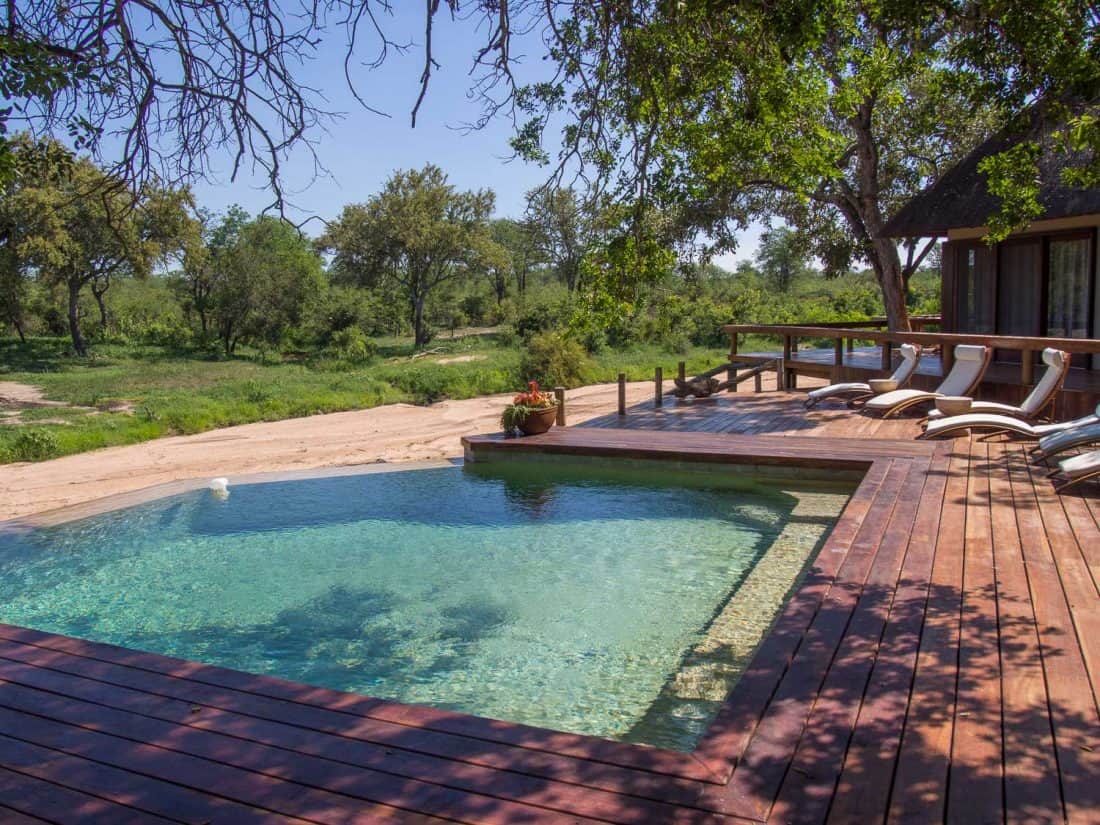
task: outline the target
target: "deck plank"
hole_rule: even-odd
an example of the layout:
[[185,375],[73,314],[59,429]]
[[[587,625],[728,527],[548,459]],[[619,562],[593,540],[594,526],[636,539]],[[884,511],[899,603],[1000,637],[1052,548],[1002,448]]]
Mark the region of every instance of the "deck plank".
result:
[[965,446],[952,452],[946,482],[938,536],[916,665],[894,779],[888,818],[892,823],[942,821],[946,810],[947,784],[955,705],[964,539],[969,456]]
[[958,681],[951,755],[947,818],[948,823],[970,823],[988,825],[1003,822],[1003,762],[998,611],[994,578],[993,544],[989,494],[991,473],[988,445],[974,439],[970,444],[970,469],[967,487]]
[[[579,796],[571,786],[547,782],[513,772],[486,769],[456,760],[435,759],[393,749],[382,749],[334,735],[227,712],[91,680],[77,675],[0,657],[0,703],[26,712],[47,713],[36,705],[29,707],[18,702],[42,702],[29,691],[47,691],[70,700],[63,709],[95,704],[106,710],[66,721],[109,733],[124,729],[133,737],[135,729],[142,731],[143,741],[194,755],[232,763],[229,759],[211,754],[227,753],[222,737],[235,737],[244,753],[257,753],[255,761],[231,761],[240,767],[274,773],[284,779],[293,779],[303,766],[327,775],[329,782],[345,781],[352,772],[360,779],[376,779],[381,774],[407,778],[406,791],[423,785],[415,777],[429,778],[427,784],[481,794],[501,800],[500,808],[511,811],[508,801],[560,810],[565,805],[572,812],[613,821],[675,821],[676,811],[666,803],[639,799],[626,807],[618,794],[591,791]],[[257,768],[289,757],[293,763],[277,769]],[[166,745],[167,737],[178,734],[179,744]],[[370,799],[392,805],[393,799]],[[297,780],[305,784],[310,778],[303,776]],[[48,703],[58,713],[58,703]]]
[[697,795],[696,785],[667,778],[657,778],[646,772],[624,770],[600,763],[482,741],[473,741],[450,734],[374,720],[300,703],[294,703],[134,668],[49,648],[41,648],[4,638],[4,628],[0,626],[0,657],[95,679],[116,688],[120,697],[133,690],[184,703],[181,720],[206,726],[206,720],[224,711],[317,733],[322,744],[328,736],[339,736],[346,748],[353,748],[364,766],[385,764],[388,771],[439,776],[449,768],[464,764],[583,785],[615,792],[689,804]]
[[908,544],[907,539],[913,531],[927,472],[927,465],[914,462],[909,468],[889,523],[883,534],[843,640],[821,688],[769,818],[776,823],[816,823],[825,821],[842,768],[850,739],[880,643]]
[[1050,501],[1050,486],[1037,479],[1021,456],[1009,462],[1020,534],[1039,634],[1064,805],[1068,820],[1086,822],[1100,807],[1100,783],[1095,782],[1100,773],[1100,751],[1095,741],[1100,722],[1095,697],[1096,686],[1090,679],[1052,546],[1053,537],[1047,532],[1050,518],[1047,512],[1058,503]]
[[740,810],[762,819],[766,818],[789,767],[823,681],[842,639],[877,551],[909,472],[909,461],[893,462],[883,483],[885,498],[863,521],[855,540],[840,566],[836,579],[809,628],[800,654],[790,666],[758,726],[724,793]]
[[1014,505],[1009,463],[1019,451],[1017,447],[1001,444],[991,448],[1001,471],[992,474],[990,480],[999,627],[1004,725],[1005,814],[1007,823],[1060,822],[1064,817],[1041,651]]
[[939,528],[942,503],[949,467],[949,450],[941,447],[931,462],[920,497],[919,510],[909,539],[897,589],[894,593],[887,624],[857,719],[836,791],[831,802],[828,821],[837,824],[872,821],[882,816],[887,807],[909,699],[909,692],[918,652]]

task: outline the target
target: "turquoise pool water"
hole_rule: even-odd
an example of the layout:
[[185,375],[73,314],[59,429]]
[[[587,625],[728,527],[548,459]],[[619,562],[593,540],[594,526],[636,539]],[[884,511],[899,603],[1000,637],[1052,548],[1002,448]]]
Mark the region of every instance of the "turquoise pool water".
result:
[[[227,501],[200,490],[33,532],[0,534],[0,621],[344,690],[586,734],[690,750],[719,703],[711,695],[669,691],[725,606],[789,524],[802,499],[789,489],[710,473],[607,471],[585,466],[515,465],[411,470],[234,486]],[[770,605],[750,605],[748,612],[772,616],[845,497],[833,495],[832,516],[816,518]]]

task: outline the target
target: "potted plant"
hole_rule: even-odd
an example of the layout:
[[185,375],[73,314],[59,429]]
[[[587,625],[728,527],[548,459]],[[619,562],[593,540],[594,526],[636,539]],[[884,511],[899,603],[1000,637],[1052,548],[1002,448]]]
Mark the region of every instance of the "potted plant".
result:
[[511,403],[505,407],[501,417],[501,426],[505,433],[509,434],[518,429],[527,436],[547,432],[555,422],[557,411],[557,401],[551,393],[541,391],[536,380],[528,383],[528,391],[516,395]]

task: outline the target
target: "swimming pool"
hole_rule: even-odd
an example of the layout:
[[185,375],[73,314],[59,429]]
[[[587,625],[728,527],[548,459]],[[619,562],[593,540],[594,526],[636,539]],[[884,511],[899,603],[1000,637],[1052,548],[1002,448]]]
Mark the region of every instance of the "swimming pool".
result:
[[579,461],[436,467],[235,485],[227,501],[197,490],[55,526],[0,533],[0,621],[353,692],[556,729],[683,750],[692,749],[840,512],[851,487],[778,480],[765,482],[715,468],[608,466]]

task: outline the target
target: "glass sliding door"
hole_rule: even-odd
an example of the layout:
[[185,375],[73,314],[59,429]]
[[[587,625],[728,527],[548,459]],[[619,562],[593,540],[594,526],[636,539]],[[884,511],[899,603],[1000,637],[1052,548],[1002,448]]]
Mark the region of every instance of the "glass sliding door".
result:
[[996,255],[995,251],[982,242],[961,246],[958,251],[955,300],[956,316],[956,329],[960,332],[979,334],[990,334],[994,332],[994,307],[995,293],[994,286]]
[[1047,335],[1052,337],[1075,338],[1088,338],[1090,330],[1089,317],[1091,273],[1091,239],[1087,236],[1050,239],[1048,256]]
[[1000,261],[999,270],[997,320],[997,332],[1004,335],[1033,337],[1042,335],[1042,319],[1041,312],[1043,291],[1042,254],[1043,247],[1040,238],[1001,243],[999,251]]

